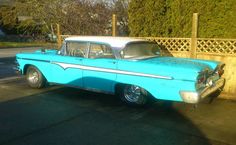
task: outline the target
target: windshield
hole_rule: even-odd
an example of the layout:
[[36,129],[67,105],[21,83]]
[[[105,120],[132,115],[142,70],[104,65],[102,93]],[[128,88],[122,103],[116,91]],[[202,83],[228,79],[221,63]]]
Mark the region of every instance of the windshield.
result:
[[121,58],[128,59],[144,59],[146,58],[160,56],[160,48],[156,43],[150,42],[137,42],[128,44],[127,45],[120,53],[121,55]]

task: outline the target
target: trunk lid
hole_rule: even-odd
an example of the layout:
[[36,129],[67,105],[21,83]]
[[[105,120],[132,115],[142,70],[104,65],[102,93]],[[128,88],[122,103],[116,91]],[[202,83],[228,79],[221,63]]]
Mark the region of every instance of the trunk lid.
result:
[[142,60],[143,62],[148,63],[166,66],[171,67],[180,68],[184,68],[192,70],[199,71],[204,70],[202,69],[214,70],[214,69],[217,65],[218,64],[214,65],[209,62],[210,61],[200,60],[192,59],[188,58],[184,58],[168,57],[160,57],[156,58],[152,58],[144,60]]
[[216,67],[218,63],[219,62],[212,61],[202,60],[186,58],[166,57],[154,57],[156,58],[152,58],[141,60],[139,61],[148,65],[155,65],[156,67],[155,66],[156,73],[163,74],[170,76],[176,79],[188,80],[195,81],[197,78],[200,72],[205,71],[203,70],[208,70],[209,73],[213,72]]

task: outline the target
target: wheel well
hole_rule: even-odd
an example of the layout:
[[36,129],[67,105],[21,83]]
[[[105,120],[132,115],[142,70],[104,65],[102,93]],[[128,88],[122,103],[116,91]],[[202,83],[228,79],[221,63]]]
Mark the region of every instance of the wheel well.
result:
[[26,64],[24,67],[23,71],[23,75],[26,75],[27,70],[30,66],[34,67],[38,69],[37,67],[31,64]]
[[117,83],[115,86],[115,94],[118,95],[119,95],[121,88],[127,84],[119,83]]
[[33,65],[27,64],[24,66],[23,73],[23,75],[25,75],[28,68],[29,67]]
[[46,80],[47,82],[47,80],[42,72],[37,68],[39,67],[37,67],[31,64],[26,64],[24,67],[23,71],[23,75],[26,75],[27,71],[27,69],[31,66],[36,68],[37,69],[38,69],[38,70]]
[[[127,84],[121,83],[117,83],[115,86],[115,94],[118,95],[120,94],[118,93],[122,93],[120,91],[122,87],[126,86],[124,85],[129,85]],[[147,97],[148,95],[149,99],[154,100],[156,100],[154,96],[153,98],[153,96],[149,91],[145,89],[146,93],[147,91]]]

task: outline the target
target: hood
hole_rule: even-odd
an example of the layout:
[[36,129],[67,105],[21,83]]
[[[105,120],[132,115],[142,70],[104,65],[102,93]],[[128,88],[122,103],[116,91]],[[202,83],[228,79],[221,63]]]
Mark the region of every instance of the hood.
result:
[[34,52],[25,52],[16,54],[16,57],[19,58],[35,59],[42,60],[49,60],[52,58],[50,57],[55,57],[56,53],[57,55],[57,50],[54,50],[50,49],[52,50],[42,49],[41,50],[37,50]]

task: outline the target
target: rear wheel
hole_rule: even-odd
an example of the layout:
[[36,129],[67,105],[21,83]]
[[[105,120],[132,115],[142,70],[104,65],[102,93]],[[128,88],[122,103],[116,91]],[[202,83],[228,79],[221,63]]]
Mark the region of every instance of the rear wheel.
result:
[[26,73],[26,78],[28,83],[30,87],[35,88],[41,88],[45,87],[46,83],[46,79],[45,78],[42,74],[37,68],[33,66],[29,66]]
[[147,103],[148,95],[147,91],[144,89],[138,86],[134,85],[125,85],[120,89],[122,89],[120,93],[120,97],[122,101],[129,105],[142,106],[146,104]]

